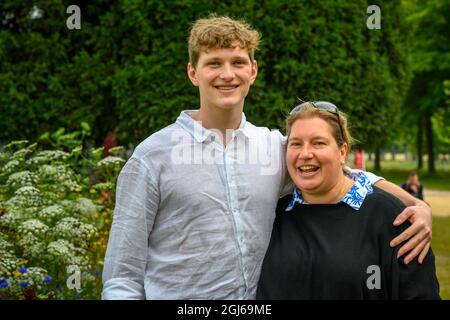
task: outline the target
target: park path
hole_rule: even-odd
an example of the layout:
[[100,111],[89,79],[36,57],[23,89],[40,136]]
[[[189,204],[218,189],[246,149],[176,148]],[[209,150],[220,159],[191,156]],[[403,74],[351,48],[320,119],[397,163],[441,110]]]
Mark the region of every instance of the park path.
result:
[[429,203],[432,209],[432,212],[434,216],[450,217],[450,191],[430,190],[424,189],[424,195],[425,201]]

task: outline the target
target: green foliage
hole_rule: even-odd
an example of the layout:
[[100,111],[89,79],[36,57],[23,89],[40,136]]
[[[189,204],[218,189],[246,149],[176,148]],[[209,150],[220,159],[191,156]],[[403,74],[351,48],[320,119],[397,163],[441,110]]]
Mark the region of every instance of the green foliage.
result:
[[[408,45],[413,75],[403,108],[403,119],[406,127],[415,134],[418,129],[419,120],[424,118],[431,119],[433,131],[428,137],[427,144],[431,144],[434,139],[434,150],[429,150],[428,154],[437,152],[448,153],[450,144],[448,143],[450,106],[446,101],[444,81],[450,78],[450,41],[449,36],[450,24],[450,2],[446,0],[437,0],[427,1],[426,6],[422,1],[414,0],[402,0],[402,8],[406,16],[406,22],[409,30]],[[409,143],[417,141],[414,137]]]
[[[82,150],[80,137],[84,136],[89,127],[83,124],[83,132],[66,133],[61,129],[52,134],[44,134],[46,141],[50,141],[61,148],[49,150],[39,150],[36,143],[30,144],[26,141],[14,141],[6,145],[5,150],[0,153],[0,257],[0,297],[10,299],[99,299],[102,289],[100,276],[101,266],[106,247],[107,236],[111,222],[111,212],[114,202],[113,194],[118,173],[124,163],[123,159],[114,156],[99,160],[101,155],[94,150]],[[80,273],[80,288],[74,289],[69,287],[71,272],[69,266],[74,266]],[[95,171],[95,180],[90,174]],[[62,149],[73,148],[67,152]]]
[[81,7],[81,30],[69,30],[64,26],[68,16],[65,12],[66,2],[59,0],[41,0],[38,5],[45,15],[39,19],[31,19],[27,16],[31,6],[22,1],[4,0],[0,14],[7,22],[0,34],[0,127],[0,141],[6,142],[11,139],[30,139],[61,127],[71,132],[83,120],[92,128],[92,136],[98,145],[112,128],[118,128],[118,137],[122,144],[136,144],[150,134],[174,121],[181,110],[198,108],[198,93],[186,76],[186,66],[188,58],[186,41],[191,23],[198,18],[205,17],[212,12],[245,19],[262,32],[263,42],[256,56],[259,66],[259,76],[247,99],[245,111],[249,119],[256,124],[282,129],[284,116],[301,99],[321,99],[333,101],[351,116],[354,134],[365,144],[378,145],[389,139],[388,130],[396,125],[396,116],[406,74],[402,52],[401,22],[398,2],[390,2],[382,6],[382,30],[369,30],[366,26],[368,1],[331,1],[288,0],[210,1],[190,0],[186,1],[136,0],[98,1]]
[[433,190],[450,190],[450,183],[449,185],[450,177],[450,165],[448,161],[437,162],[437,173],[429,173],[424,170],[416,170],[416,164],[412,161],[383,161],[381,165],[383,171],[376,171],[371,163],[367,163],[367,170],[376,174],[395,184],[400,185],[407,180],[410,172],[414,170],[418,172],[421,182],[426,190],[432,189]]

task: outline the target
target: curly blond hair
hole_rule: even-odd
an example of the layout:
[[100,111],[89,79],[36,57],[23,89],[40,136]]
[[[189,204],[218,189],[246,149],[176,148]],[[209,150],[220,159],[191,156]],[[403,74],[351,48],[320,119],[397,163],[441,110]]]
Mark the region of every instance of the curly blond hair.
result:
[[254,29],[246,22],[242,20],[235,20],[226,16],[218,16],[212,13],[208,18],[196,20],[190,31],[188,42],[189,58],[189,62],[196,68],[201,51],[208,49],[233,48],[237,45],[248,51],[250,59],[253,61],[254,57],[254,53],[258,46],[261,36],[259,32]]

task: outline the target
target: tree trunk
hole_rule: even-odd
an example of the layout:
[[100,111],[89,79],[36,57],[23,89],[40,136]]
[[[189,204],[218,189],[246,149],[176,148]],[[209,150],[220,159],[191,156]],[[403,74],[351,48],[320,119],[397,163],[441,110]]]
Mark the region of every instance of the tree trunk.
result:
[[418,169],[422,169],[423,167],[423,161],[422,157],[423,151],[423,142],[422,135],[423,137],[422,122],[420,115],[418,121],[417,140],[417,157],[418,161],[417,166]]
[[427,114],[425,121],[425,131],[427,142],[428,163],[428,172],[431,173],[435,173],[435,163],[433,145],[434,147],[433,138],[433,134],[431,118],[431,114]]
[[374,170],[375,171],[380,171],[381,169],[381,151],[379,147],[378,146],[375,150]]

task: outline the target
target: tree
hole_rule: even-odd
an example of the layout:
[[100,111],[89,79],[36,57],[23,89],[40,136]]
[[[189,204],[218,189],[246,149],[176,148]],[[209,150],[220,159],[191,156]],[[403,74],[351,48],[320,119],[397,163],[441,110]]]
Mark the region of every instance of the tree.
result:
[[30,5],[23,1],[3,0],[0,14],[4,29],[0,33],[0,141],[21,138],[31,138],[60,127],[70,130],[78,127],[82,120],[92,126],[95,143],[100,143],[108,131],[117,128],[119,141],[122,145],[136,144],[152,133],[173,122],[181,110],[198,108],[198,94],[186,77],[186,66],[188,58],[186,40],[192,22],[213,12],[246,20],[262,32],[261,48],[256,54],[260,73],[246,101],[245,113],[254,124],[275,128],[283,128],[286,115],[300,100],[330,100],[349,115],[354,135],[366,146],[374,150],[386,144],[393,135],[406,76],[402,46],[401,18],[398,0],[381,6],[381,30],[369,30],[366,25],[368,1],[360,0],[349,2],[298,0],[201,1],[197,0],[135,0],[97,1],[81,7],[81,30],[66,29],[66,7],[62,0],[45,0],[38,3],[43,13],[41,18],[29,19]]
[[409,123],[417,124],[418,166],[421,167],[422,149],[422,132],[424,132],[428,156],[428,169],[431,174],[435,171],[435,154],[444,140],[437,138],[440,134],[436,131],[445,126],[442,114],[448,114],[449,110],[445,102],[444,80],[448,79],[450,72],[450,40],[449,36],[450,24],[450,2],[446,0],[433,0],[424,5],[420,1],[414,0],[402,1],[403,7],[408,16],[407,21],[410,31],[409,45],[410,49],[412,69],[414,73],[403,108],[408,115],[405,119]]
[[[0,141],[4,142],[10,139],[28,139],[33,140],[42,133],[61,127],[72,130],[78,127],[82,121],[88,122],[91,126],[101,113],[103,108],[110,109],[111,106],[104,103],[108,98],[108,65],[104,65],[99,56],[94,50],[95,38],[95,28],[98,18],[95,14],[108,7],[106,1],[96,1],[95,5],[82,6],[82,30],[69,30],[66,26],[66,5],[61,1],[39,1],[38,5],[33,6],[27,1],[3,0],[0,9],[0,21],[2,25],[0,33],[0,115]],[[98,127],[94,127],[94,132],[98,135]]]

